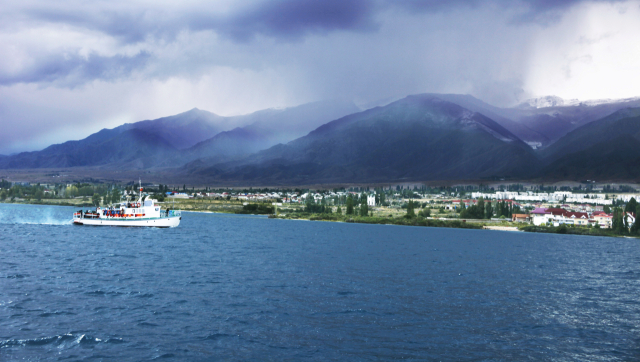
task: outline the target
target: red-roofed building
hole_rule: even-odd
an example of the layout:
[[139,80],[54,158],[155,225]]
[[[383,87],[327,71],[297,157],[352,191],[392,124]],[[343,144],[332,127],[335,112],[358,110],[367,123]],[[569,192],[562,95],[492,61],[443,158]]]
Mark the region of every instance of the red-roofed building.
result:
[[573,222],[572,223],[568,222],[564,222],[568,224],[579,225],[583,226],[588,224],[589,217],[587,213],[581,212],[566,212],[566,213],[562,215],[566,219],[568,219],[564,221],[573,220]]
[[602,228],[611,228],[613,218],[613,214],[600,213],[596,215],[594,213],[593,218],[598,224]]

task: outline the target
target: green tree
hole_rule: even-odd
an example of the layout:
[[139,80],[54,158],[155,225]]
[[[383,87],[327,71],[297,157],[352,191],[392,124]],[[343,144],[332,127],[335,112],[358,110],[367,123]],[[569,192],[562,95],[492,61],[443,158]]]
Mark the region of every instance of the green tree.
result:
[[349,194],[347,198],[346,205],[346,215],[353,215],[354,213],[354,202],[353,198],[351,194]]
[[338,215],[342,215],[342,210],[340,206],[338,206],[336,212]]
[[489,219],[492,218],[493,214],[492,202],[487,202],[485,208],[485,218]]
[[0,190],[0,201],[2,201],[6,200],[6,199],[8,195],[7,191],[6,190],[2,190],[1,192]]
[[101,197],[98,193],[94,193],[92,197],[92,204],[97,207],[100,206],[101,198]]
[[430,208],[426,207],[418,213],[418,216],[425,217],[430,217],[431,213],[431,212]]
[[118,188],[114,188],[111,193],[111,203],[117,203],[119,202],[121,198],[121,194],[119,189]]
[[625,207],[624,212],[636,213],[637,205],[637,201],[632,197]]
[[478,219],[484,219],[485,217],[485,206],[483,197],[480,197],[477,202],[477,210],[476,215]]
[[568,232],[568,228],[566,224],[560,224],[556,229],[556,233],[561,234],[566,234]]
[[603,211],[608,214],[612,213],[611,212],[611,208],[607,205],[606,204],[603,208]]
[[366,202],[366,201],[362,203],[361,202],[360,212],[360,216],[368,216],[368,206]]
[[69,186],[65,189],[65,193],[66,197],[71,198],[78,196],[78,189],[77,187],[72,185],[73,186]]
[[414,209],[415,208],[414,204],[412,200],[410,200],[407,206],[407,212],[406,217],[409,218],[414,218],[416,215]]
[[315,202],[311,192],[308,192],[307,195],[305,202],[305,211],[308,212],[312,212],[313,206],[315,206]]
[[640,222],[638,222],[637,217],[637,213],[636,215],[636,219],[634,223],[631,226],[629,230],[629,233],[632,235],[638,235],[640,232]]
[[89,185],[85,185],[78,188],[78,195],[81,196],[90,196],[94,194],[94,189],[93,187]]
[[34,196],[35,197],[37,201],[41,201],[44,196],[44,194],[42,190],[37,190]]
[[619,208],[615,208],[613,212],[612,229],[616,234],[621,235],[625,232],[625,229],[623,217],[623,210]]

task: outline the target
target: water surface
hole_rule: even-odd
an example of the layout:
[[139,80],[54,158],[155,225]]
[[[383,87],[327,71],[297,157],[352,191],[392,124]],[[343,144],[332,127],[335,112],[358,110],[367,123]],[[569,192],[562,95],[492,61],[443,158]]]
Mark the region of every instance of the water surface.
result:
[[0,360],[62,361],[231,360],[494,360],[640,360],[640,243],[634,239],[609,238],[491,231],[277,220],[254,216],[185,213],[178,229],[150,229],[71,226],[73,208],[0,204]]

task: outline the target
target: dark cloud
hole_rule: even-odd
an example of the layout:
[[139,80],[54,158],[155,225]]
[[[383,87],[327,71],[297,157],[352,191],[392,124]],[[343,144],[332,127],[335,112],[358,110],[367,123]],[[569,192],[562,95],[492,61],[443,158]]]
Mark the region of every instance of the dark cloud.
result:
[[360,31],[373,30],[377,28],[373,18],[375,11],[375,2],[368,0],[285,0],[264,2],[254,9],[233,16],[216,25],[214,29],[237,40],[245,41],[258,34],[288,39],[297,38],[309,33],[327,33],[332,31],[343,30]]
[[309,33],[327,33],[340,30],[359,31],[376,30],[376,24],[373,18],[379,1],[369,0],[279,0],[277,1],[262,1],[253,6],[238,7],[224,16],[212,13],[205,5],[196,11],[186,8],[175,13],[163,13],[159,10],[135,7],[126,11],[97,11],[77,9],[41,8],[28,10],[29,16],[41,21],[68,24],[105,33],[125,43],[139,43],[151,37],[172,41],[180,31],[188,29],[197,31],[210,30],[228,37],[236,41],[245,42],[260,34],[285,40],[296,40]]
[[408,0],[395,2],[389,0],[388,5],[404,9],[413,12],[434,13],[454,10],[462,8],[474,9],[487,4],[494,3],[505,9],[510,8],[518,8],[519,12],[513,16],[511,23],[514,25],[522,24],[535,23],[547,25],[561,20],[564,11],[573,6],[583,3],[610,3],[623,2],[626,0],[522,0],[518,1],[508,0],[495,0],[491,1],[481,0]]
[[[237,6],[223,16],[210,11],[207,6],[202,6],[197,10],[187,8],[171,13],[164,13],[160,8],[147,8],[135,6],[121,11],[108,10],[50,7],[30,9],[28,12],[30,16],[42,21],[69,24],[105,33],[125,43],[137,43],[149,38],[157,38],[172,41],[180,31],[188,29],[197,31],[210,30],[240,42],[247,42],[259,34],[285,41],[297,40],[309,34],[322,34],[337,31],[374,31],[378,28],[376,18],[379,13],[389,8],[399,8],[412,12],[436,12],[453,10],[463,8],[474,8],[493,3],[503,8],[519,7],[523,10],[516,20],[543,21],[549,16],[556,17],[562,10],[587,0],[523,0],[519,1],[505,0],[405,0],[401,1],[383,0],[282,0],[268,1],[255,2],[252,6]],[[592,2],[618,2],[623,0],[593,0]]]
[[20,83],[57,83],[64,86],[73,87],[97,79],[110,81],[129,76],[133,71],[143,68],[152,56],[146,52],[141,52],[132,57],[120,55],[108,57],[93,53],[86,57],[76,53],[68,54],[68,53],[52,55],[44,58],[39,58],[31,65],[14,74],[0,74],[0,85],[10,85]]
[[[432,12],[453,9],[463,7],[475,7],[489,3],[491,1],[481,0],[406,0],[397,2],[388,1],[392,5],[416,11],[423,11]],[[591,2],[618,2],[622,0],[530,0],[522,0],[518,1],[508,0],[495,0],[494,3],[498,3],[503,7],[524,6],[529,12],[538,14],[550,11],[564,9],[580,3]]]
[[[187,7],[174,9],[145,7],[134,4],[123,8],[96,8],[79,6],[57,7],[47,5],[30,7],[25,13],[41,22],[69,25],[105,34],[125,44],[149,44],[158,40],[165,44],[174,42],[181,30],[212,31],[235,42],[247,43],[259,36],[269,37],[283,42],[298,41],[312,34],[326,34],[337,31],[356,32],[376,32],[385,11],[389,9],[401,9],[407,14],[435,13],[460,9],[473,9],[488,4],[498,4],[501,8],[516,7],[520,8],[520,15],[513,19],[513,24],[528,21],[545,21],[555,14],[585,0],[523,0],[519,1],[497,0],[414,0],[395,1],[386,0],[264,0],[245,5],[235,5],[222,15],[211,11],[205,4],[192,8]],[[59,54],[35,59],[34,64],[16,73],[0,72],[0,84],[40,82],[54,82],[66,86],[75,86],[94,79],[112,80],[130,75],[133,70],[142,69],[150,63],[151,55],[146,51],[134,56],[119,55],[108,57],[94,53],[87,57],[76,54],[68,54],[63,48]],[[595,0],[609,2],[618,0]],[[2,19],[9,21],[6,15]]]
[[135,8],[127,12],[121,11],[83,11],[83,9],[72,8],[68,9],[58,8],[36,8],[28,11],[29,15],[39,21],[70,25],[104,33],[127,44],[142,42],[150,36],[159,37],[173,37],[182,26],[179,19],[173,19],[169,21],[158,19],[154,20],[152,15],[143,9]]

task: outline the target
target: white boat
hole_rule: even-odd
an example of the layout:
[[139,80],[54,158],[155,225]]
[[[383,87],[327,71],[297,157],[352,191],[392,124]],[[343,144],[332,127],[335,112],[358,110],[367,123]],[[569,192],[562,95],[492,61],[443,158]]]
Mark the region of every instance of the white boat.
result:
[[148,194],[142,194],[143,190],[141,186],[137,199],[129,200],[111,205],[105,208],[98,207],[95,211],[88,211],[80,210],[74,213],[73,222],[76,225],[107,226],[150,227],[176,227],[180,224],[181,218],[181,210],[162,210],[161,206],[156,204],[156,200],[150,198]]

